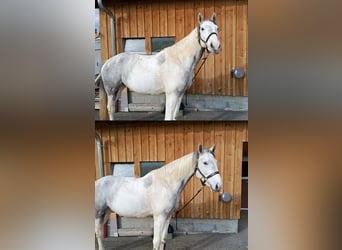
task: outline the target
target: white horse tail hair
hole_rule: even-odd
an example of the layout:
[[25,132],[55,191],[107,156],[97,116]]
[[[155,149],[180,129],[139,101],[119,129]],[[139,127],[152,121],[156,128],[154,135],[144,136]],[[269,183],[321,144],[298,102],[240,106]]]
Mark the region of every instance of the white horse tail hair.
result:
[[98,87],[99,87],[100,83],[101,75],[102,77],[101,73],[96,77],[95,82],[95,86]]

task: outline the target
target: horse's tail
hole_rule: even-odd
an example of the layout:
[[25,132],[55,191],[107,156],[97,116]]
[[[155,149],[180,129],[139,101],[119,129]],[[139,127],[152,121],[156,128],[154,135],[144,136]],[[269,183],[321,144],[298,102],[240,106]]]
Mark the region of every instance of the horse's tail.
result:
[[96,77],[95,82],[95,86],[98,87],[100,86],[100,81],[102,76],[101,73]]

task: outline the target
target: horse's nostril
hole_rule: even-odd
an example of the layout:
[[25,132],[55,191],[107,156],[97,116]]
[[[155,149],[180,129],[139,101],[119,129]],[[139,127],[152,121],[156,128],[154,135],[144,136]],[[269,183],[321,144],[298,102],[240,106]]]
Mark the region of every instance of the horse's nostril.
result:
[[215,189],[216,190],[218,190],[219,189],[218,184],[216,184]]

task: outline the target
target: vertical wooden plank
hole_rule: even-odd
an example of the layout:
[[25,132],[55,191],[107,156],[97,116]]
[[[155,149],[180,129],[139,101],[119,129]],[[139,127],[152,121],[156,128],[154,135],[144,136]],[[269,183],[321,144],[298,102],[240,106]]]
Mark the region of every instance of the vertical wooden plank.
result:
[[245,59],[244,57],[245,63],[245,69],[247,73],[247,74],[244,80],[244,89],[242,95],[244,96],[248,96],[249,91],[248,76],[248,2],[247,0],[245,1],[244,10],[244,14],[243,14],[245,18],[244,23],[244,27],[245,43]]
[[111,143],[110,138],[111,140],[109,133],[109,128],[102,128],[101,131],[101,135],[100,135],[102,140],[103,148],[103,162],[111,162],[112,158],[111,153]]
[[133,154],[134,148],[133,142],[132,125],[129,123],[128,122],[126,127],[125,125],[125,133],[126,151],[126,161],[129,162],[133,162],[134,160]]
[[234,189],[233,198],[234,196],[233,205],[233,213],[232,218],[237,219],[241,218],[240,217],[241,199],[241,185],[242,169],[243,139],[243,128],[237,124],[236,125],[236,129],[235,146],[234,167]]
[[177,42],[182,39],[185,35],[184,30],[184,2],[182,1],[176,1],[175,4],[175,24],[177,28],[176,29],[176,36],[175,41]]
[[184,142],[183,124],[185,123],[180,123],[182,124],[175,124],[174,129],[174,136],[175,140],[174,155],[175,159],[177,159],[185,155],[184,148],[185,140]]
[[110,43],[108,41],[109,38],[108,33],[110,33],[110,29],[108,26],[109,22],[106,13],[100,9],[99,13],[100,19],[100,30],[101,36],[100,34],[101,40],[101,55],[102,65],[109,57],[109,48],[108,48]]
[[145,125],[147,124],[142,124],[140,128],[141,136],[141,161],[149,161],[149,144],[148,127]]
[[146,52],[147,54],[151,54],[151,40],[153,24],[152,23],[152,9],[151,11],[152,6],[150,2],[145,2],[144,8],[145,12],[144,11],[145,23],[145,46]]
[[[235,127],[232,122],[227,122],[225,125],[225,143],[226,141],[225,148],[225,157],[224,174],[223,183],[224,191],[229,192],[232,196],[234,192],[234,167],[235,143]],[[230,202],[225,206],[224,215],[227,218],[231,218],[233,210],[233,202]]]
[[159,1],[153,1],[151,5],[152,15],[152,37],[160,37],[160,26],[159,9]]
[[156,161],[157,159],[157,140],[156,131],[156,127],[154,123],[150,124],[149,124],[148,128],[149,138],[149,160],[152,161]]
[[138,1],[136,9],[137,23],[137,36],[141,38],[145,36],[145,23],[144,8],[144,4],[140,1]]
[[[203,142],[203,122],[194,122],[193,127],[194,132],[193,133],[193,147],[192,151],[196,151],[198,148],[198,144],[202,143],[204,147],[209,147],[209,145],[205,145]],[[193,218],[203,218],[204,216],[204,212],[203,205],[205,201],[204,199],[204,195],[203,190],[202,191],[194,200],[192,204],[193,208]],[[193,195],[197,193],[197,192],[202,186],[202,185],[199,179],[195,177],[192,179],[194,180],[193,187]]]
[[166,147],[165,156],[165,163],[168,163],[174,160],[175,160],[174,151],[175,144],[174,135],[174,125],[172,124],[166,124],[165,127],[165,149]]
[[118,149],[118,158],[119,162],[127,162],[126,153],[126,144],[125,127],[123,126],[118,126],[116,129],[117,133],[118,143],[117,147]]
[[117,132],[115,128],[116,127],[110,127],[109,130],[110,134],[109,135],[110,145],[110,149],[107,150],[110,150],[111,158],[111,162],[117,162],[119,161],[118,154],[118,143]]
[[130,18],[129,7],[129,3],[125,2],[122,5],[122,24],[123,34],[123,38],[126,38],[130,37]]
[[[224,155],[225,149],[225,127],[223,122],[216,122],[215,125],[215,140],[216,148],[215,153],[217,161],[217,165],[221,176],[223,181],[225,174],[224,168],[225,164],[224,159],[225,161],[225,153]],[[216,219],[217,218],[223,219],[224,217],[223,213],[224,207],[226,204],[222,202],[219,201],[219,196],[215,194],[215,199],[214,203],[215,213],[214,215]]]
[[135,38],[137,37],[137,26],[138,28],[137,19],[137,13],[136,4],[130,3],[129,6],[129,21],[130,33],[130,37]]
[[[236,60],[235,62],[236,54],[236,45],[235,47],[236,41],[236,0],[227,0],[226,17],[226,50],[227,52],[225,53],[226,57],[226,69],[229,73],[235,66],[236,68]],[[225,85],[227,95],[231,95],[233,96],[235,92],[235,78],[230,77],[230,74],[226,79],[226,87]]]
[[217,16],[216,24],[217,24],[219,28],[218,35],[221,45],[221,51],[219,54],[214,56],[215,69],[214,70],[214,94],[217,95],[224,95],[225,93],[223,85],[224,80],[225,76],[227,73],[225,69],[224,53],[227,53],[224,49],[224,42],[225,36],[224,38],[225,32],[225,17],[224,0],[215,0],[215,3],[214,10]]
[[123,33],[123,21],[122,10],[122,6],[120,2],[115,2],[114,7],[115,28],[115,32],[116,48],[116,52],[117,54],[123,52],[123,45],[122,41]]
[[168,33],[168,25],[167,20],[168,22],[167,13],[167,3],[165,1],[161,1],[160,4],[159,8],[160,26],[160,36],[162,37],[169,36]]
[[177,35],[175,33],[175,2],[174,0],[172,1],[167,1],[167,32],[168,36],[173,36]]
[[184,6],[185,10],[184,11],[184,36],[185,36],[191,32],[195,27],[194,18],[195,14],[194,13],[194,2],[192,1],[185,1]]
[[[237,1],[236,13],[237,17],[236,30],[236,61],[237,67],[241,67],[246,68],[247,64],[247,2],[245,1]],[[235,94],[241,96],[247,93],[247,80],[248,79],[244,78],[243,79],[239,79],[238,78],[236,87]]]
[[134,169],[135,175],[136,177],[140,177],[140,162],[142,159],[142,154],[141,150],[142,146],[141,135],[140,130],[140,126],[134,126],[133,135],[134,159]]
[[103,148],[103,157],[104,175],[106,175],[111,174],[110,169],[110,164],[112,161],[111,146],[110,129],[107,127],[103,127],[101,130],[101,137]]
[[157,161],[165,161],[165,128],[164,124],[159,124],[156,129],[157,137]]

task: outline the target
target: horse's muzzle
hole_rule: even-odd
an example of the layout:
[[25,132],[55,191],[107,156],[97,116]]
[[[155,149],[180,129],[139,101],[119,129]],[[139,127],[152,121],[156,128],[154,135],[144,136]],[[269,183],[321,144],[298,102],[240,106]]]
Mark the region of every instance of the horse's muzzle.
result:
[[219,192],[221,189],[221,185],[217,184],[216,184],[213,190],[213,192]]

